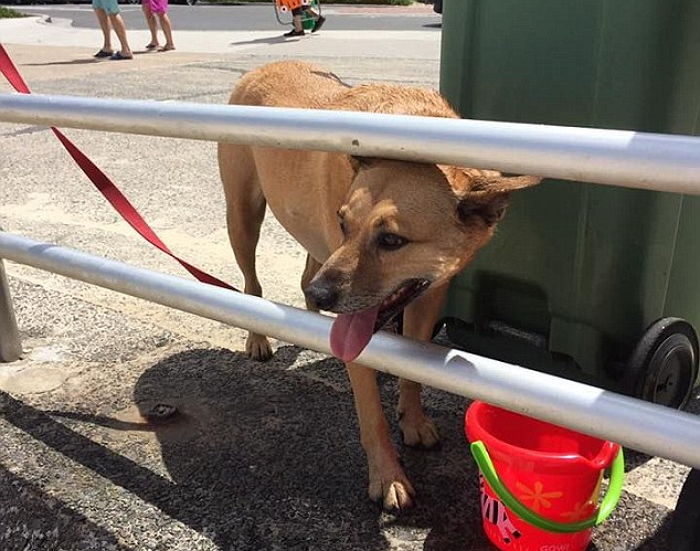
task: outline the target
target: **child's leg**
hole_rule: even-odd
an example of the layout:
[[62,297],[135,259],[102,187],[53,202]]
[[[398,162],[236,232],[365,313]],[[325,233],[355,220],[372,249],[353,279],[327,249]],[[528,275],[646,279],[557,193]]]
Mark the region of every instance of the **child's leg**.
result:
[[103,44],[102,51],[107,52],[112,52],[111,39],[111,29],[107,13],[103,9],[99,8],[95,8],[94,10],[103,33]]
[[155,16],[152,11],[148,0],[143,0],[142,5],[142,9],[150,31],[151,37],[150,41],[146,47],[148,49],[152,49],[158,46],[157,29],[157,24]]
[[163,49],[166,50],[174,50],[175,48],[172,35],[172,26],[169,18],[167,13],[157,13],[158,17],[161,27],[166,38],[166,43]]
[[126,29],[123,19],[119,13],[109,14],[109,18],[112,26],[119,39],[121,47],[120,53],[125,57],[129,58],[133,55],[127,40]]
[[302,19],[301,19],[304,9],[305,8],[295,8],[292,10],[293,18],[293,22],[294,30],[299,33],[302,33],[303,31]]
[[314,15],[315,22],[313,28],[311,32],[314,33],[318,31],[322,27],[325,22],[325,17],[320,14],[320,12],[317,12],[310,8],[309,7],[307,11]]
[[303,8],[292,8],[293,22],[293,30],[283,34],[286,37],[290,37],[301,36],[305,34],[303,27],[302,20]]

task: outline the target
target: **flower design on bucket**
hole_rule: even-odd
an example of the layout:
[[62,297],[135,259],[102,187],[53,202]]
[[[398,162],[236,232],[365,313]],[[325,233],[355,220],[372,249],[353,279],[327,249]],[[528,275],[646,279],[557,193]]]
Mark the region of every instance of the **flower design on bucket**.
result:
[[520,482],[516,482],[516,487],[523,493],[519,496],[522,501],[527,503],[530,502],[531,509],[535,512],[539,512],[542,508],[549,509],[552,505],[550,500],[560,498],[564,493],[560,491],[544,492],[543,484],[539,481],[536,481],[534,485],[534,491]]
[[576,522],[585,519],[589,517],[593,508],[593,504],[590,501],[585,503],[576,503],[572,510],[564,513],[561,513],[561,517],[566,518],[568,522]]
[[596,508],[600,492],[601,485],[603,477],[602,471],[601,473],[591,495],[585,503],[576,503],[574,507],[571,511],[561,514],[562,517],[567,519],[570,522],[576,522],[588,518]]

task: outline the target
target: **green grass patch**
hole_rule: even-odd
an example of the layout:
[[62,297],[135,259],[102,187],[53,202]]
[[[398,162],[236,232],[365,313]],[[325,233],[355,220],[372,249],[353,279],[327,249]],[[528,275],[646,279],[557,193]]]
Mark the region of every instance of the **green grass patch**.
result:
[[12,9],[0,6],[0,19],[5,18],[11,18],[26,17],[27,15],[16,11]]

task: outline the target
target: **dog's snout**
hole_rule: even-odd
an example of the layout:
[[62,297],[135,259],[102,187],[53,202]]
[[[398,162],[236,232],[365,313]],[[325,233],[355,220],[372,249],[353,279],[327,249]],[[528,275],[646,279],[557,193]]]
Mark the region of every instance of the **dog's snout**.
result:
[[321,310],[331,310],[338,300],[339,294],[336,286],[326,281],[318,280],[311,282],[304,292],[307,300]]

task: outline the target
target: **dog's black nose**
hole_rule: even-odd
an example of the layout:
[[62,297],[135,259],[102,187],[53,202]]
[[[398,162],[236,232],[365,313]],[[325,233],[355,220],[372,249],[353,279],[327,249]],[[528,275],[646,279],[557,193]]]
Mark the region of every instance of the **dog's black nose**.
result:
[[321,310],[330,310],[337,303],[339,294],[335,286],[326,282],[321,280],[317,281],[313,281],[304,291],[307,300]]

